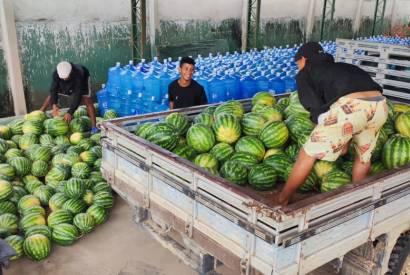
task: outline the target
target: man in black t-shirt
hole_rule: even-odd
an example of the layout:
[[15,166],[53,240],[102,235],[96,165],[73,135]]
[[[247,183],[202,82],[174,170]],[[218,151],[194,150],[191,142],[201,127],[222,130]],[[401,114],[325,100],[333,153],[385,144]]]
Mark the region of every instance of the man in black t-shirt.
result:
[[203,87],[194,80],[192,78],[193,74],[195,70],[195,62],[192,58],[188,57],[183,57],[180,62],[179,69],[180,75],[179,79],[174,81],[169,85],[168,89],[169,101],[169,105],[170,109],[174,109],[185,108],[193,106],[204,105],[208,103],[206,95]]

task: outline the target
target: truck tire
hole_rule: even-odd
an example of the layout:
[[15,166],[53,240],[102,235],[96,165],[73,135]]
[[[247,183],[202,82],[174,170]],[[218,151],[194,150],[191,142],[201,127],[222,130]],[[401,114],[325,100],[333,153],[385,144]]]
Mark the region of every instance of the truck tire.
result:
[[409,231],[402,234],[398,239],[393,249],[390,257],[388,266],[390,270],[385,274],[394,275],[410,275],[410,231]]

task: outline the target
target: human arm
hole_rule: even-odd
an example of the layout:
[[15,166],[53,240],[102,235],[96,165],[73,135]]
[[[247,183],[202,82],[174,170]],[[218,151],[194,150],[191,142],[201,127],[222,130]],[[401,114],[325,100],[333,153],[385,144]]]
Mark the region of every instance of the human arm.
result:
[[[42,107],[42,111],[44,111],[45,111],[50,103],[52,106],[52,113],[53,117],[58,116],[59,114],[58,100],[59,82],[57,73],[56,70],[53,74],[52,79],[52,83],[50,89],[50,94],[47,98]],[[48,99],[48,103],[47,101]],[[44,106],[44,110],[43,109]]]
[[86,88],[82,85],[81,84],[80,80],[76,80],[74,84],[73,93],[71,94],[70,101],[69,110],[66,112],[72,116],[75,111],[79,106],[81,102],[83,93],[84,91],[82,90]]
[[175,105],[174,107],[174,95],[173,90],[171,84],[168,87],[168,92],[169,104],[169,108],[170,110],[174,109]]

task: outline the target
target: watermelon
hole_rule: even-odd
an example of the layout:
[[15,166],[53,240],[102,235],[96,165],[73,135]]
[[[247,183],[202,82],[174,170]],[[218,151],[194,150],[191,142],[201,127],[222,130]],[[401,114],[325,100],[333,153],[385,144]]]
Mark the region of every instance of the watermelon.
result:
[[91,121],[88,117],[84,116],[81,117],[73,119],[70,123],[69,127],[72,133],[73,132],[87,132],[91,130]]
[[95,184],[92,188],[92,192],[97,193],[102,191],[111,192],[112,190],[110,185],[106,182],[99,182]]
[[3,238],[13,234],[16,234],[18,230],[18,219],[16,215],[8,213],[6,213],[1,215],[0,216],[0,237],[2,237]]
[[85,151],[80,154],[80,157],[82,161],[90,166],[92,166],[97,159],[97,157],[93,152],[89,151]]
[[220,105],[215,109],[214,114],[214,118],[217,119],[219,118],[217,117],[223,114],[227,114],[235,116],[238,120],[241,120],[244,114],[244,110],[242,105],[240,102],[234,101],[229,101],[225,103]]
[[91,232],[94,228],[95,226],[95,222],[93,216],[90,214],[84,213],[80,213],[75,216],[73,221],[74,225],[78,228],[81,233],[84,234]]
[[15,175],[15,171],[13,167],[13,166],[4,163],[0,163],[0,179],[9,180],[9,181],[14,179]]
[[383,164],[387,169],[391,169],[399,167],[410,163],[410,138],[398,135],[394,135],[388,139],[383,148],[382,158]]
[[67,134],[69,130],[69,126],[67,122],[64,120],[60,118],[53,118],[55,119],[50,119],[50,120],[45,126],[45,132],[50,135],[54,137],[61,136],[63,136]]
[[410,106],[409,106],[405,104],[397,103],[393,103],[393,108],[395,113],[402,113],[409,112],[410,110]]
[[15,119],[10,122],[9,122],[7,126],[9,126],[10,130],[13,136],[14,135],[22,135],[23,133],[23,132],[22,128],[25,121],[24,119]]
[[353,163],[353,161],[346,161],[342,163],[341,166],[342,171],[349,175],[350,176],[352,175]]
[[268,106],[272,106],[276,104],[276,100],[273,94],[272,94],[268,92],[259,92],[255,94],[252,99],[252,105],[260,104]]
[[184,114],[177,112],[175,112],[170,114],[165,118],[165,122],[166,122],[173,125],[178,132],[179,135],[185,135],[188,130],[189,126],[189,122],[188,117]]
[[282,97],[284,98],[280,98],[275,106],[281,113],[284,113],[284,111],[288,106],[290,101],[288,97]]
[[388,137],[384,130],[382,129],[380,129],[378,138],[376,144],[376,145],[372,152],[372,159],[371,157],[372,162],[374,162],[380,160],[381,160],[383,148],[388,139]]
[[223,177],[232,182],[236,184],[242,185],[246,184],[248,175],[248,170],[245,165],[244,165],[240,162],[233,160],[228,160],[223,164],[221,169],[220,172],[222,176]]
[[389,136],[390,136],[396,133],[395,128],[395,123],[393,119],[387,119],[387,121],[385,123],[382,128],[386,135]]
[[11,149],[8,149],[6,153],[3,155],[8,159],[10,159],[14,157],[23,157],[24,155],[22,151],[18,149],[14,148],[9,148]]
[[149,122],[142,124],[138,126],[134,133],[138,136],[144,139],[146,139],[146,137],[151,128],[156,124]]
[[83,150],[81,151],[86,151],[90,150],[93,146],[95,146],[94,142],[90,139],[85,139],[81,140],[78,144],[78,146]]
[[[26,150],[31,146],[38,143],[38,139],[36,135],[32,134],[26,134],[22,135],[19,141],[19,145],[20,149],[25,150]],[[1,149],[0,152],[1,154]]]
[[98,205],[106,209],[112,208],[114,203],[114,198],[111,192],[103,191],[102,191],[95,194],[94,195],[94,204],[92,205]]
[[213,130],[215,134],[215,139],[219,142],[221,142],[231,144],[235,143],[240,137],[241,135],[241,125],[239,120],[234,116],[230,114],[225,114],[223,115],[219,115],[216,120],[213,126]]
[[78,155],[83,152],[83,149],[79,146],[75,145],[77,146],[71,146],[66,150],[66,154],[73,154]]
[[56,145],[70,145],[70,142],[68,137],[64,135],[60,135],[60,136],[55,137],[54,141]]
[[54,145],[54,140],[52,136],[48,134],[44,134],[39,137],[39,143],[44,146],[54,146],[55,144]]
[[22,136],[23,135],[16,135],[12,136],[11,140],[16,144],[19,145],[19,142]]
[[226,143],[218,143],[210,150],[210,154],[215,157],[217,161],[221,164],[230,159],[234,153],[235,152],[232,146]]
[[286,181],[287,180],[286,169],[287,167],[291,167],[293,166],[292,162],[290,158],[284,154],[275,154],[266,158],[263,162],[263,164],[270,166],[275,170],[278,176],[282,181]]
[[65,185],[65,195],[69,198],[80,198],[84,195],[85,191],[85,186],[82,179],[78,178],[70,178]]
[[252,167],[249,172],[248,179],[249,184],[255,189],[258,190],[268,190],[272,188],[275,184],[276,182],[276,174],[275,170],[271,167],[265,164],[259,164]]
[[316,161],[316,162],[313,167],[313,170],[316,175],[319,179],[322,179],[325,175],[334,170],[337,168],[334,162],[325,161],[319,160],[321,161]]
[[164,148],[164,149],[171,150],[176,147],[177,143],[178,143],[179,135],[177,130],[172,124],[160,122],[152,126],[146,136],[146,140]]
[[4,201],[10,198],[13,194],[13,187],[11,183],[9,181],[3,180],[0,179],[0,201]]
[[41,135],[43,131],[43,126],[41,121],[25,121],[22,128],[23,132],[23,134],[33,134],[37,136]]
[[98,145],[93,147],[89,150],[89,151],[93,153],[98,158],[102,158],[102,146]]
[[42,111],[38,110],[37,110],[30,112],[31,113],[25,115],[25,120],[32,121],[38,121],[42,122],[46,120],[47,118],[46,114]]
[[251,111],[253,113],[257,113],[263,109],[267,107],[271,107],[263,104],[255,104],[257,105],[253,105]]
[[25,216],[31,214],[41,215],[45,217],[46,215],[45,209],[43,207],[36,205],[29,208],[23,210],[21,214],[23,216]]
[[273,107],[267,107],[265,106],[259,110],[258,111],[257,113],[261,115],[265,119],[266,123],[268,123],[276,121],[282,121],[282,115],[279,110]]
[[95,224],[98,225],[104,223],[107,218],[107,211],[102,207],[98,205],[92,205],[87,209],[86,213],[91,215],[94,219]]
[[73,165],[71,169],[72,176],[77,178],[84,179],[88,178],[90,174],[91,170],[87,164],[83,162],[78,162]]
[[45,146],[39,146],[34,150],[32,155],[31,158],[32,161],[40,160],[45,161],[47,162],[51,160],[51,156],[52,157],[50,148]]
[[265,153],[264,160],[270,156],[278,154],[285,154],[283,150],[281,149],[275,148],[271,148],[273,149],[268,149]]
[[23,187],[19,186],[13,186],[13,195],[9,200],[15,204],[18,204],[19,200],[24,196],[29,194],[28,193]]
[[215,137],[211,129],[205,125],[201,124],[194,124],[194,125],[190,127],[187,133],[187,144],[192,148],[198,153],[203,153],[207,152],[214,146],[215,142]]
[[9,140],[12,136],[12,132],[9,126],[1,125],[0,126],[0,138],[7,140]]
[[289,136],[289,132],[287,127],[283,122],[275,121],[265,126],[261,133],[260,132],[259,138],[267,148],[280,148],[285,145],[287,141]]
[[73,244],[78,237],[79,237],[79,233],[77,228],[74,225],[66,223],[62,223],[57,225],[53,228],[52,235],[52,237],[53,241],[57,243],[58,245],[67,246]]
[[349,175],[341,171],[333,170],[323,176],[322,181],[320,188],[321,192],[327,192],[336,189],[345,185],[351,182],[351,179]]
[[84,202],[89,206],[93,204],[94,201],[93,196],[94,198],[94,193],[90,190],[86,190],[85,195],[83,197]]
[[44,216],[44,215],[36,213],[32,213],[22,216],[21,220],[20,221],[20,227],[25,231],[29,228],[35,225],[44,225],[46,224],[46,220]]
[[[55,181],[60,181],[68,179],[70,175],[70,169],[62,165],[55,165],[54,167],[50,169],[45,178],[46,182]],[[77,162],[73,167],[72,170],[74,169],[74,166],[78,164]]]
[[298,157],[300,149],[298,144],[292,144],[288,146],[287,146],[285,150],[286,155],[292,159],[294,161],[296,161]]
[[6,153],[9,148],[9,146],[7,142],[6,141],[6,140],[0,138],[0,154],[2,154]]
[[378,163],[372,163],[371,166],[369,173],[371,175],[375,175],[380,173],[386,170],[386,169],[382,163],[380,162],[376,162]]
[[100,133],[96,133],[92,135],[91,134],[90,141],[91,139],[94,143],[99,144],[100,144],[101,137],[101,133],[99,132]]
[[206,113],[199,113],[194,119],[194,124],[200,123],[205,125],[209,127],[212,127],[214,120],[214,118],[212,114]]
[[9,160],[9,164],[13,167],[15,171],[18,176],[24,176],[29,174],[31,170],[31,164],[30,160],[24,157],[14,157]]
[[41,234],[35,234],[26,238],[23,245],[24,253],[31,259],[36,261],[40,261],[44,259],[50,255],[51,251],[51,243],[49,239],[45,236]]
[[103,118],[108,120],[109,119],[113,119],[118,117],[118,115],[116,111],[112,109],[108,109],[110,110],[105,111],[103,117]]
[[245,114],[242,120],[242,130],[245,135],[252,136],[259,136],[260,132],[261,132],[265,125],[266,121],[262,115],[257,113],[248,113],[246,114]]
[[65,202],[69,199],[65,194],[66,193],[56,192],[49,200],[49,207],[51,211],[55,211],[62,208]]
[[403,136],[410,138],[410,111],[409,111],[399,114],[395,121],[395,128],[397,132],[398,133]]
[[17,209],[15,203],[14,203],[10,201],[1,201],[0,204],[0,215],[7,213],[15,215],[17,214]]
[[37,188],[36,188],[33,193],[34,196],[38,197],[42,205],[47,206],[50,198],[51,198],[54,193],[53,189],[51,187],[47,186],[41,186]]
[[96,160],[93,165],[94,169],[99,170],[101,167],[102,162],[102,158],[100,158]]
[[47,175],[49,168],[47,161],[37,160],[32,163],[31,172],[34,176],[41,177],[43,177]]
[[310,134],[314,128],[315,127],[312,121],[307,117],[295,115],[291,115],[291,116],[287,118],[285,122],[288,129],[290,133],[290,135],[293,141],[298,142],[300,138],[304,138],[310,135]]
[[7,143],[9,148],[11,149],[12,148],[17,149],[18,148],[17,143],[13,142],[15,141],[10,140],[6,140],[6,144]]
[[187,145],[183,144],[182,144],[175,147],[172,152],[181,157],[188,160],[193,161],[197,154],[196,154],[195,150]]
[[71,133],[69,140],[70,138],[70,143],[76,145],[83,139],[85,138],[85,137],[84,133],[80,132],[76,132],[72,134]]
[[218,106],[209,106],[207,107],[201,112],[207,114],[214,115],[215,111],[217,107]]
[[260,162],[263,158],[265,154],[265,148],[263,143],[258,138],[250,136],[246,136],[239,139],[235,146],[235,151],[238,153],[245,153],[250,154],[257,157],[258,162]]
[[30,181],[26,183],[25,188],[28,191],[33,194],[36,189],[42,186],[44,186],[44,184],[39,180],[32,180],[34,181]]
[[257,156],[243,152],[235,152],[230,159],[231,160],[233,160],[239,162],[247,168],[249,169],[250,168],[255,165],[259,163],[259,160]]
[[88,115],[87,110],[85,107],[81,106],[77,108],[73,114],[74,119],[75,118],[78,118],[83,116],[87,116]]
[[58,209],[58,210],[51,212],[47,219],[47,223],[50,228],[53,229],[54,229],[54,227],[60,224],[67,223],[72,223],[73,217],[72,212],[68,210],[64,209]]
[[69,211],[74,214],[77,214],[83,212],[87,209],[87,204],[83,200],[82,198],[80,199],[69,199],[63,204],[62,209],[68,210]]
[[20,212],[20,213],[24,211],[26,209],[36,205],[40,206],[41,204],[40,200],[36,197],[32,195],[26,195],[22,197],[21,198],[18,203],[18,208]]
[[36,176],[30,175],[28,175],[24,177],[23,176],[22,180],[24,184],[27,184],[32,181],[39,181],[39,180]]
[[29,227],[25,232],[25,237],[27,238],[33,235],[37,234],[41,234],[45,236],[50,239],[51,237],[51,228],[46,225],[36,225]]
[[[300,186],[299,187],[297,191],[299,193],[305,193],[313,191],[317,191],[317,185],[318,179],[315,173],[311,172],[306,179],[304,183]],[[294,168],[290,166],[286,168],[285,175],[286,180],[287,180],[291,173],[293,169]]]
[[212,155],[208,153],[204,153],[199,155],[194,159],[194,163],[200,167],[205,168],[212,168],[217,170],[218,168],[218,162],[216,158]]
[[6,242],[13,248],[16,254],[16,255],[10,258],[11,260],[15,260],[23,256],[23,248],[24,238],[18,235],[11,235],[4,239],[5,243]]

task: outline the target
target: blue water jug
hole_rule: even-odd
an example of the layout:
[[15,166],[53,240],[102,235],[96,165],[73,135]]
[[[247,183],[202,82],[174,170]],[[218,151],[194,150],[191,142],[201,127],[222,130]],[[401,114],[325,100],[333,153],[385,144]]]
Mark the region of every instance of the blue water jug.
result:
[[209,82],[209,92],[210,98],[208,98],[208,103],[217,103],[226,101],[226,93],[224,83],[217,75],[216,71],[215,73]]
[[138,92],[143,92],[144,90],[144,79],[145,75],[140,71],[139,70],[135,72],[134,71],[131,75],[132,81],[132,90]]
[[249,72],[248,72],[245,77],[244,77],[240,80],[241,98],[245,98],[244,99],[248,98],[252,98],[256,92],[256,84],[255,80],[251,77]]
[[171,79],[172,77],[168,72],[167,68],[165,68],[164,67],[163,72],[160,76],[160,87],[161,99],[162,99],[166,96],[168,96],[168,89],[169,85],[172,81]]
[[129,90],[133,90],[132,72],[130,69],[126,68],[127,69],[122,70],[120,74],[120,82],[121,80],[120,87],[120,95],[118,95],[122,98],[126,98],[127,97],[127,93]]
[[113,67],[109,68],[108,75],[107,88],[110,95],[111,96],[115,97],[120,95],[120,90],[121,82],[120,75],[122,71],[122,70],[121,66],[119,62],[117,62],[115,67]]
[[288,74],[284,77],[283,81],[284,79],[285,85],[285,91],[288,92],[292,92],[296,90],[297,89],[296,87],[296,83],[295,79],[289,76],[289,73],[286,73]]
[[257,92],[264,91],[269,91],[269,80],[266,76],[265,78],[265,72],[262,71],[260,76],[255,79],[256,81]]
[[103,116],[104,112],[109,109],[109,95],[107,90],[105,84],[102,84],[102,88],[96,93],[97,97],[97,101],[98,103],[100,116]]
[[281,94],[285,92],[286,90],[285,82],[280,78],[280,73],[277,73],[275,77],[270,80],[270,89],[276,94]]
[[154,74],[152,70],[151,72],[148,76],[144,78],[144,97],[149,98],[151,98],[151,100],[158,101],[158,103],[161,99],[161,88],[160,81]]
[[232,71],[226,71],[225,73],[225,77],[222,79],[224,83],[225,87],[226,95],[226,100],[234,100],[237,95],[237,79],[232,76]]
[[200,74],[194,79],[204,88],[205,92],[208,102],[209,104],[211,96],[209,90],[209,82],[208,78],[206,78],[204,74]]

